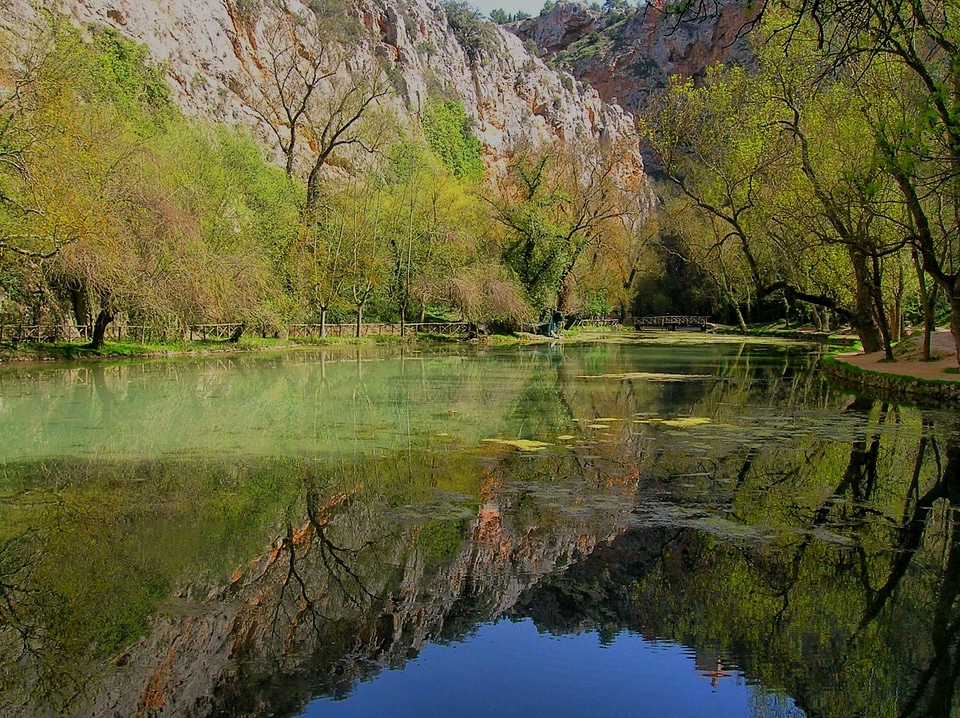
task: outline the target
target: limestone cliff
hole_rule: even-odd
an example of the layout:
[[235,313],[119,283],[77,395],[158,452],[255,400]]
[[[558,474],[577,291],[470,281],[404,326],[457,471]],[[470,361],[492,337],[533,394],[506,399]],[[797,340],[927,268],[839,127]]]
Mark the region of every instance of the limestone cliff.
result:
[[[515,35],[488,23],[493,42],[489,48],[472,57],[457,38],[442,7],[432,0],[344,0],[342,11],[358,19],[366,31],[359,35],[351,60],[360,65],[383,61],[397,91],[393,100],[407,116],[420,113],[428,96],[451,98],[463,104],[484,147],[488,164],[493,166],[521,139],[539,143],[555,139],[580,143],[631,135],[633,120],[618,107],[602,102],[596,90],[582,87],[568,75],[557,72],[529,52]],[[187,113],[230,123],[257,124],[234,90],[237,79],[263,68],[263,29],[280,10],[276,4],[254,0],[64,0],[63,9],[81,26],[93,23],[108,25],[149,48],[154,58],[164,66],[177,102]],[[2,12],[8,18],[30,14],[29,0],[10,0]],[[290,9],[309,13],[308,7],[291,0]]]
[[707,0],[700,15],[680,16],[670,10],[670,5],[658,0],[642,7],[598,11],[580,3],[560,2],[548,12],[513,25],[512,29],[522,39],[532,41],[558,67],[568,71],[597,90],[604,101],[621,104],[630,111],[641,110],[649,94],[665,86],[673,73],[697,79],[711,65],[721,62],[742,63],[749,59],[747,36],[752,16],[745,3],[734,0]]

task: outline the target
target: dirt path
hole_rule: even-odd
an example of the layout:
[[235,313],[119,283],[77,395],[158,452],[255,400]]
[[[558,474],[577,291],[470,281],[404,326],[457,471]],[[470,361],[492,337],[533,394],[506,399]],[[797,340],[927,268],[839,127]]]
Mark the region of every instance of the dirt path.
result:
[[926,363],[920,360],[922,338],[922,333],[916,333],[908,339],[906,350],[902,343],[895,362],[886,362],[882,351],[868,354],[860,352],[845,353],[837,356],[838,360],[868,371],[914,377],[922,379],[930,379],[960,382],[960,374],[947,373],[947,369],[958,367],[955,351],[954,340],[949,330],[942,329],[931,335],[931,355],[940,358]]

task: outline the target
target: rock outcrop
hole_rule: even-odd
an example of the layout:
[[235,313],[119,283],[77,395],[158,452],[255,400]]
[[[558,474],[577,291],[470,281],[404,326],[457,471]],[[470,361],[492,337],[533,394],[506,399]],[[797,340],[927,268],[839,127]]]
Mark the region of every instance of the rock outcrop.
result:
[[[568,75],[555,71],[528,50],[516,36],[484,20],[492,41],[488,48],[471,54],[459,41],[442,6],[429,0],[344,0],[343,11],[357,18],[366,31],[358,37],[351,61],[360,67],[382,61],[398,94],[393,99],[402,113],[417,116],[430,96],[458,100],[474,122],[474,132],[483,144],[488,165],[495,167],[513,145],[522,141],[540,143],[556,140],[579,143],[633,136],[633,119],[620,108],[604,102],[596,90],[579,85]],[[146,45],[157,62],[163,64],[178,103],[188,114],[224,122],[256,125],[258,121],[239,99],[236,84],[265,68],[263,30],[280,11],[274,4],[252,0],[167,0],[161,3],[138,0],[67,0],[62,7],[81,26],[93,23],[111,26],[136,42]],[[1,13],[7,18],[30,15],[29,0],[11,0]],[[310,13],[309,2],[290,1],[289,7],[296,12]]]
[[603,101],[621,104],[630,111],[641,110],[649,94],[665,86],[673,73],[698,79],[709,66],[720,62],[743,63],[750,58],[747,36],[753,17],[746,3],[730,0],[712,0],[700,15],[683,16],[671,11],[670,6],[660,0],[641,7],[600,11],[579,3],[560,2],[548,12],[515,24],[512,28],[521,39],[534,42],[555,64],[596,89]]

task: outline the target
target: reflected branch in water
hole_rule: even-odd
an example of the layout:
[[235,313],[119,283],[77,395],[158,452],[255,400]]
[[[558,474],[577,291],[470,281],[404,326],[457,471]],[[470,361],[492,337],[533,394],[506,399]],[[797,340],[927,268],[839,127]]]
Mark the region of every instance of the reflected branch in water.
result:
[[40,594],[39,588],[29,588],[35,584],[34,576],[38,560],[27,551],[20,551],[20,547],[28,547],[33,544],[36,533],[32,528],[22,534],[0,544],[0,605],[0,630],[11,630],[18,638],[20,656],[15,656],[14,660],[20,660],[25,654],[38,655],[37,643],[42,636],[38,628],[28,620],[28,616],[35,616],[38,606],[34,599]]
[[[933,615],[932,630],[933,655],[927,668],[921,673],[915,690],[900,715],[904,718],[911,716],[950,716],[960,672],[960,618],[957,614],[957,600],[960,595],[960,516],[955,508],[951,512],[951,539],[949,543],[949,557],[946,565]],[[951,504],[956,507],[957,495],[960,491],[960,447],[955,442],[947,451],[948,455],[944,481]]]
[[[865,610],[857,630],[858,634],[879,616],[885,605],[893,595],[905,576],[923,541],[924,532],[936,502],[949,496],[950,490],[950,482],[960,480],[957,476],[952,478],[940,468],[938,460],[936,479],[934,483],[914,504],[912,514],[897,531],[895,558],[885,583],[875,594]],[[911,491],[914,483],[919,483],[919,469],[922,464],[919,457],[915,465],[917,473],[911,479]],[[919,451],[925,452],[926,442],[921,439]]]
[[[348,600],[355,605],[360,606],[362,596],[378,601],[383,599],[369,591],[357,572],[352,569],[344,559],[345,556],[356,557],[366,549],[375,545],[373,539],[369,539],[356,549],[336,545],[328,538],[325,529],[334,510],[340,509],[348,503],[353,494],[342,494],[320,506],[320,495],[311,490],[307,495],[307,510],[310,524],[315,532],[322,562],[330,577]],[[347,587],[342,577],[343,573],[349,578],[362,595],[357,595]]]
[[309,613],[314,631],[319,634],[321,629],[317,619],[330,620],[317,609],[314,602],[310,597],[306,584],[297,569],[297,543],[291,524],[288,522],[286,536],[282,539],[281,550],[288,551],[287,574],[281,585],[274,612],[273,629],[274,635],[277,635],[281,610],[286,612],[285,594],[292,578],[299,587],[303,608],[299,610],[292,616],[287,613],[288,618],[294,626],[299,625],[301,618],[305,613]]

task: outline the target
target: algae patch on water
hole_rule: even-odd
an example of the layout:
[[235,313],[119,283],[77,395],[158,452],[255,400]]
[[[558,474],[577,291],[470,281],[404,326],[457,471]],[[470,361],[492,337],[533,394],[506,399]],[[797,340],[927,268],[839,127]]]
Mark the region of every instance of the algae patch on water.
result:
[[663,420],[664,425],[676,428],[685,428],[704,425],[712,422],[711,418],[703,417],[684,417],[682,418]]
[[481,441],[485,443],[493,443],[503,445],[510,446],[522,451],[540,451],[553,445],[549,443],[532,440],[522,439],[510,440],[504,439],[488,438]]
[[650,372],[626,372],[628,373],[591,375],[578,375],[577,378],[588,379],[627,380],[632,380],[636,379],[641,380],[669,382],[689,381],[710,379],[711,375],[687,374],[655,373]]
[[634,423],[653,425],[661,425],[676,428],[687,428],[704,425],[712,423],[712,419],[705,417],[679,417],[671,419],[654,418],[644,419],[634,419]]

